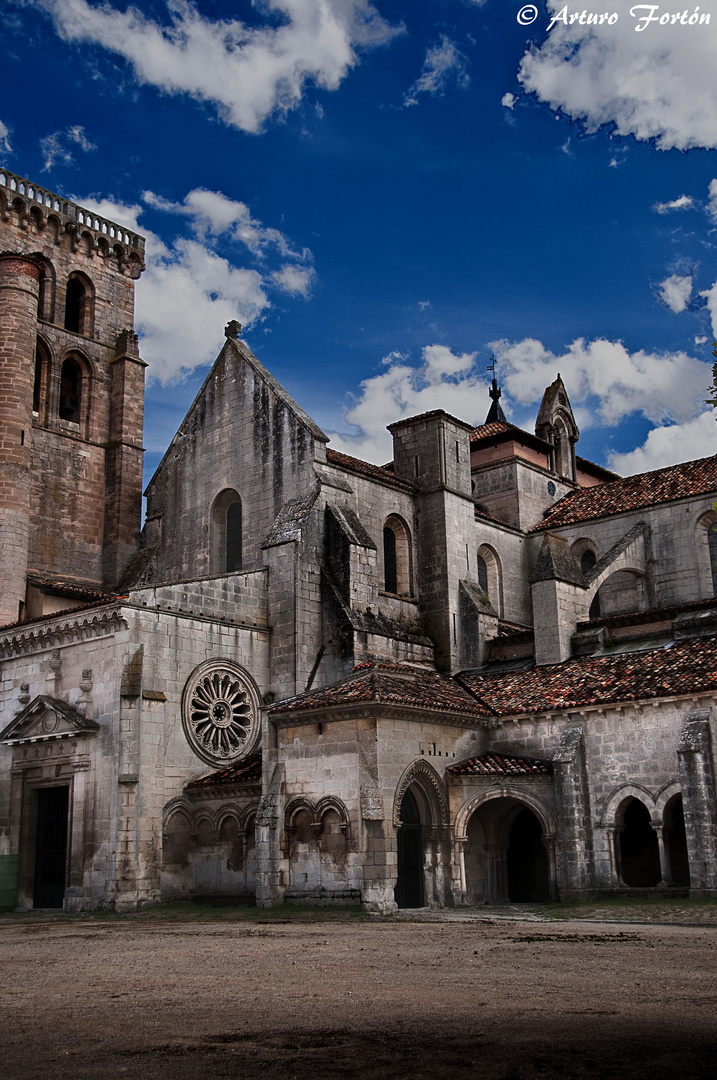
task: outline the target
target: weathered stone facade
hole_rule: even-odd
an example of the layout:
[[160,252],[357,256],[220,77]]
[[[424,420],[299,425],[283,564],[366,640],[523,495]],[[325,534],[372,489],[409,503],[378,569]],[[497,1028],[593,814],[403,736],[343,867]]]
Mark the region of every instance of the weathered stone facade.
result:
[[376,467],[331,450],[327,438],[249,351],[233,322],[221,353],[147,488],[147,522],[138,541],[143,373],[132,325],[134,281],[142,269],[143,240],[36,186],[0,170],[0,515],[3,573],[0,595],[0,905],[135,908],[138,904],[196,896],[233,897],[266,905],[292,901],[361,904],[372,910],[555,898],[631,889],[690,889],[697,895],[717,895],[714,705],[717,688],[717,458],[623,480],[575,455],[579,434],[562,379],[547,389],[533,436],[505,422],[495,384],[489,421],[476,430],[440,410],[394,423],[394,463]]

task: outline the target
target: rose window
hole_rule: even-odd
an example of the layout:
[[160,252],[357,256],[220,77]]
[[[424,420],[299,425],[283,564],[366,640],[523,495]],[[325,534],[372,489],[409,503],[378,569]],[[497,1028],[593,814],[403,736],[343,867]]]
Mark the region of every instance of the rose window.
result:
[[258,733],[258,711],[255,691],[241,671],[227,662],[211,662],[198,670],[186,686],[183,707],[183,721],[188,740],[201,758],[214,764],[223,765],[235,760],[251,749]]

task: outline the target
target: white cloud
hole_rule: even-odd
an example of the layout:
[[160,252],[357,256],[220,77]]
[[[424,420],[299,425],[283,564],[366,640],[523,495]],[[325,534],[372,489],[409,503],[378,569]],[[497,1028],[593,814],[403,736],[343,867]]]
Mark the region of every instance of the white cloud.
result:
[[[632,0],[613,0],[608,9],[618,14],[618,21],[600,26],[556,23],[541,46],[532,48],[522,57],[518,77],[525,90],[583,123],[589,133],[606,124],[614,124],[618,135],[634,135],[638,140],[654,140],[659,149],[717,148],[717,81],[714,77],[714,57],[717,50],[717,14],[708,25],[650,25],[638,32],[639,16],[644,13],[644,5],[631,17]],[[546,0],[552,17],[567,6],[560,0]]]
[[545,388],[561,372],[572,402],[581,402],[592,396],[598,399],[597,413],[604,424],[613,425],[633,412],[640,412],[649,420],[656,424],[672,421],[683,423],[693,418],[702,407],[709,378],[709,365],[683,352],[650,353],[642,350],[630,354],[622,343],[599,339],[588,343],[581,338],[574,341],[562,355],[555,355],[536,339],[525,339],[517,343],[497,342],[490,344],[498,360],[504,389],[515,401],[526,405],[539,401]]
[[10,153],[11,151],[9,140],[10,131],[6,124],[0,121],[0,148],[6,152]]
[[654,208],[657,213],[661,214],[665,214],[672,211],[676,211],[688,209],[694,207],[694,199],[690,196],[684,194],[678,198],[671,201],[659,203],[655,204]]
[[[143,226],[140,220],[142,205],[124,206],[108,200],[77,199],[82,206],[144,235],[147,241],[147,267],[136,293],[136,325],[141,338],[141,356],[150,363],[149,375],[164,382],[204,364],[212,363],[222,344],[224,325],[235,318],[246,328],[261,318],[271,307],[270,291],[275,288],[291,294],[308,296],[314,276],[313,266],[285,263],[275,271],[263,268],[267,251],[278,250],[280,257],[292,249],[287,237],[252,218],[244,204],[230,200],[219,192],[191,191],[181,203],[173,203],[148,193],[145,202],[156,209],[189,215],[194,238],[178,237],[166,242]],[[243,240],[262,269],[239,266],[213,249],[216,237]],[[250,242],[241,234],[244,226],[251,228]]]
[[132,7],[120,12],[108,4],[96,7],[85,0],[40,0],[54,19],[57,31],[64,40],[92,42],[123,56],[132,65],[138,82],[154,85],[169,94],[186,93],[214,104],[225,121],[248,132],[258,132],[269,115],[286,113],[300,102],[307,81],[333,91],[358,60],[358,49],[387,44],[402,28],[390,27],[368,0],[265,0],[263,6],[270,21],[264,26],[249,26],[238,20],[213,20],[202,16],[188,0],[166,0],[171,24],[162,26]]
[[272,274],[272,280],[284,291],[291,294],[298,294],[308,298],[315,275],[312,268],[302,267],[288,264]]
[[689,302],[692,290],[692,277],[674,274],[659,283],[659,298],[670,310],[677,314],[685,310]]
[[515,95],[507,91],[503,96],[501,100],[501,105],[509,109],[513,110],[517,99]]
[[657,427],[651,431],[643,445],[628,453],[610,455],[609,466],[621,475],[631,475],[711,455],[717,452],[717,412],[709,410],[684,423]]
[[388,461],[392,455],[392,439],[385,426],[399,419],[435,409],[442,409],[467,421],[477,423],[483,420],[488,407],[486,387],[482,371],[478,376],[473,367],[476,354],[454,354],[447,346],[431,345],[422,349],[423,365],[418,369],[412,367],[400,353],[392,352],[382,361],[388,370],[361,382],[359,401],[345,414],[348,423],[359,428],[361,433],[354,435],[331,434],[331,448],[377,463]]
[[285,236],[279,230],[263,226],[261,222],[253,218],[249,209],[243,202],[229,199],[223,193],[202,189],[195,189],[189,192],[182,203],[175,203],[147,190],[142,197],[146,203],[156,209],[189,217],[195,234],[201,238],[214,237],[230,231],[233,238],[241,242],[255,255],[263,256],[272,246],[283,256],[306,260],[312,257],[307,248],[300,252],[295,251]]
[[65,129],[53,133],[40,139],[40,147],[44,158],[42,171],[47,171],[58,161],[68,165],[74,160],[71,147],[77,147],[84,152],[91,152],[97,148],[88,138],[83,127],[79,125],[73,125]]
[[[554,355],[538,340],[526,339],[518,343],[496,342],[489,344],[496,357],[503,394],[502,403],[508,417],[518,404],[536,410],[546,388],[561,371],[580,428],[613,426],[633,412],[641,413],[656,426],[643,447],[628,455],[615,455],[612,464],[620,472],[646,469],[712,453],[704,437],[717,437],[717,423],[712,429],[703,418],[708,387],[711,381],[711,364],[684,353],[629,353],[621,342],[576,340],[562,355]],[[483,423],[489,406],[486,376],[482,367],[475,367],[476,353],[455,353],[443,344],[424,347],[421,367],[413,367],[406,356],[394,351],[383,359],[385,370],[361,383],[358,399],[346,414],[346,421],[360,430],[351,434],[331,433],[331,447],[376,463],[386,462],[392,456],[392,442],[385,426],[399,419],[440,408],[471,424]]]
[[717,222],[717,179],[713,179],[710,183],[709,188],[709,199],[707,207],[709,215]]
[[707,290],[701,291],[699,295],[705,299],[707,308],[710,312],[712,323],[712,330],[713,334],[717,339],[717,281]]
[[421,74],[405,94],[404,106],[418,105],[417,94],[426,93],[432,96],[441,96],[451,81],[455,80],[458,86],[463,87],[468,86],[469,78],[466,72],[466,58],[449,38],[443,35],[439,44],[428,49],[425,57]]

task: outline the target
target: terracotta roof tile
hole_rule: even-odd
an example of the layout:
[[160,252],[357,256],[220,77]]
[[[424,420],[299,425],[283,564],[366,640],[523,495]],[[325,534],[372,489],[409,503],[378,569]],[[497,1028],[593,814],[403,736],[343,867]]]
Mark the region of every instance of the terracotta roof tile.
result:
[[456,678],[497,716],[535,714],[585,706],[654,699],[701,692],[717,692],[717,636],[684,639],[669,646],[638,652],[576,658],[559,664],[542,666],[514,672],[487,674],[464,672]]
[[687,497],[717,492],[717,456],[679,464],[655,471],[618,479],[612,482],[577,490],[567,495],[552,507],[541,522],[529,531],[534,531],[566,525],[676,500]]
[[489,712],[475,700],[471,693],[453,679],[439,674],[430,668],[407,664],[370,661],[356,667],[344,680],[275,704],[269,710],[272,715],[303,712],[373,701],[388,705],[407,706],[428,710],[484,717],[490,716]]
[[247,760],[229,765],[192,781],[186,785],[186,789],[193,789],[218,786],[260,782],[262,775],[262,757],[260,753]]
[[447,767],[446,772],[456,775],[546,775],[552,775],[553,769],[551,761],[522,757],[515,757],[494,753],[487,753],[482,755],[461,761]]
[[372,479],[376,479],[407,491],[415,490],[414,485],[395,476],[394,472],[386,466],[377,466],[329,448],[326,451],[328,464],[334,465],[365,476]]
[[501,434],[513,430],[517,431],[520,430],[513,425],[507,422],[495,421],[496,422],[486,423],[473,429],[470,438],[471,442]]

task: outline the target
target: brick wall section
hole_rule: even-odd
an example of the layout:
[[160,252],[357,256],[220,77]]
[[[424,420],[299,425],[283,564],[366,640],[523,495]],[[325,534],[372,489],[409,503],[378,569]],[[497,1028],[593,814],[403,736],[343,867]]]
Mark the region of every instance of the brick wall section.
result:
[[39,289],[39,268],[32,260],[0,255],[0,564],[0,625],[18,619],[19,603],[24,602],[29,530],[29,477],[32,449],[31,444],[34,361]]
[[[28,568],[37,572],[113,586],[136,546],[140,523],[143,369],[135,356],[134,375],[116,381],[112,367],[121,333],[134,330],[134,282],[143,268],[143,239],[7,172],[0,169],[0,251],[31,255],[39,270],[39,296],[27,311],[22,351],[30,372],[28,408],[32,410],[36,339],[43,344],[47,358],[39,409],[27,424],[30,459],[28,493],[30,528]],[[73,422],[59,418],[61,364],[72,354],[82,370],[80,409]],[[88,297],[79,333],[64,328],[68,281],[72,275],[82,275]],[[107,544],[108,554],[103,568],[103,547]]]

